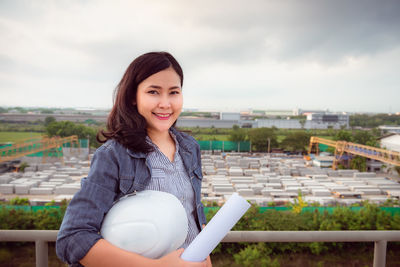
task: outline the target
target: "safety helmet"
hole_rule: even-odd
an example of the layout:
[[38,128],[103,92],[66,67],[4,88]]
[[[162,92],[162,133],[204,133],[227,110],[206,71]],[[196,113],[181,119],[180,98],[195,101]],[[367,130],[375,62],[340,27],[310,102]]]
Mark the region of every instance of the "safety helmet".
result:
[[173,195],[169,193],[158,191],[144,190],[124,197],[115,203],[106,215],[101,226],[101,234],[105,240],[122,249],[139,254],[146,257],[155,259],[175,250],[181,246],[186,238],[188,230],[188,222],[186,212],[180,201]]

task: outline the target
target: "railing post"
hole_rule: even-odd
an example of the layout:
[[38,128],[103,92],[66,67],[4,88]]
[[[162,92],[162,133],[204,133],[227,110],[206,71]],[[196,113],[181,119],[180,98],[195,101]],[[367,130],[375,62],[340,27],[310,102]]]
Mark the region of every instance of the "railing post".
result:
[[386,257],[387,241],[385,240],[381,240],[379,241],[375,241],[374,252],[374,260],[373,267],[385,267],[386,263]]
[[48,245],[47,241],[40,240],[36,240],[35,243],[36,261],[36,267],[48,267]]

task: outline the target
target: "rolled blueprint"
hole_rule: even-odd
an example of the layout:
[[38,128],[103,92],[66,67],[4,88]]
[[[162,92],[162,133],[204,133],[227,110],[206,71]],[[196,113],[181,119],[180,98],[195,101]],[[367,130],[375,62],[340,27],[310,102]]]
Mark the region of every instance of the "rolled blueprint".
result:
[[192,242],[184,251],[181,257],[183,260],[188,261],[200,262],[205,260],[206,258],[226,235],[251,206],[247,201],[236,193],[234,193],[215,215],[206,226]]

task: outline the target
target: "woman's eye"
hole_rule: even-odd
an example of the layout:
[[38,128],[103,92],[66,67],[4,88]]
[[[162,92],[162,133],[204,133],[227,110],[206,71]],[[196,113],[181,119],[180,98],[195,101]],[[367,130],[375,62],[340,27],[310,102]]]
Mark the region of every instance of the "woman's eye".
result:
[[151,90],[147,92],[150,94],[155,94],[159,93],[155,90]]
[[175,95],[176,94],[180,94],[180,92],[178,91],[171,91],[170,94]]

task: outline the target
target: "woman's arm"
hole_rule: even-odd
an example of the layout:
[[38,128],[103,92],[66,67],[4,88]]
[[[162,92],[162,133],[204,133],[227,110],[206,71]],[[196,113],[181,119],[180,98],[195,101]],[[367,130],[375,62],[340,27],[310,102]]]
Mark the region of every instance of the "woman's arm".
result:
[[116,266],[123,267],[133,266],[138,267],[162,267],[166,266],[199,267],[211,267],[211,265],[207,265],[207,261],[199,262],[190,262],[182,260],[180,257],[184,249],[180,249],[172,252],[159,259],[150,259],[137,254],[126,251],[114,246],[104,239],[100,239],[89,251],[86,255],[80,262],[83,265],[87,267],[112,267]]

